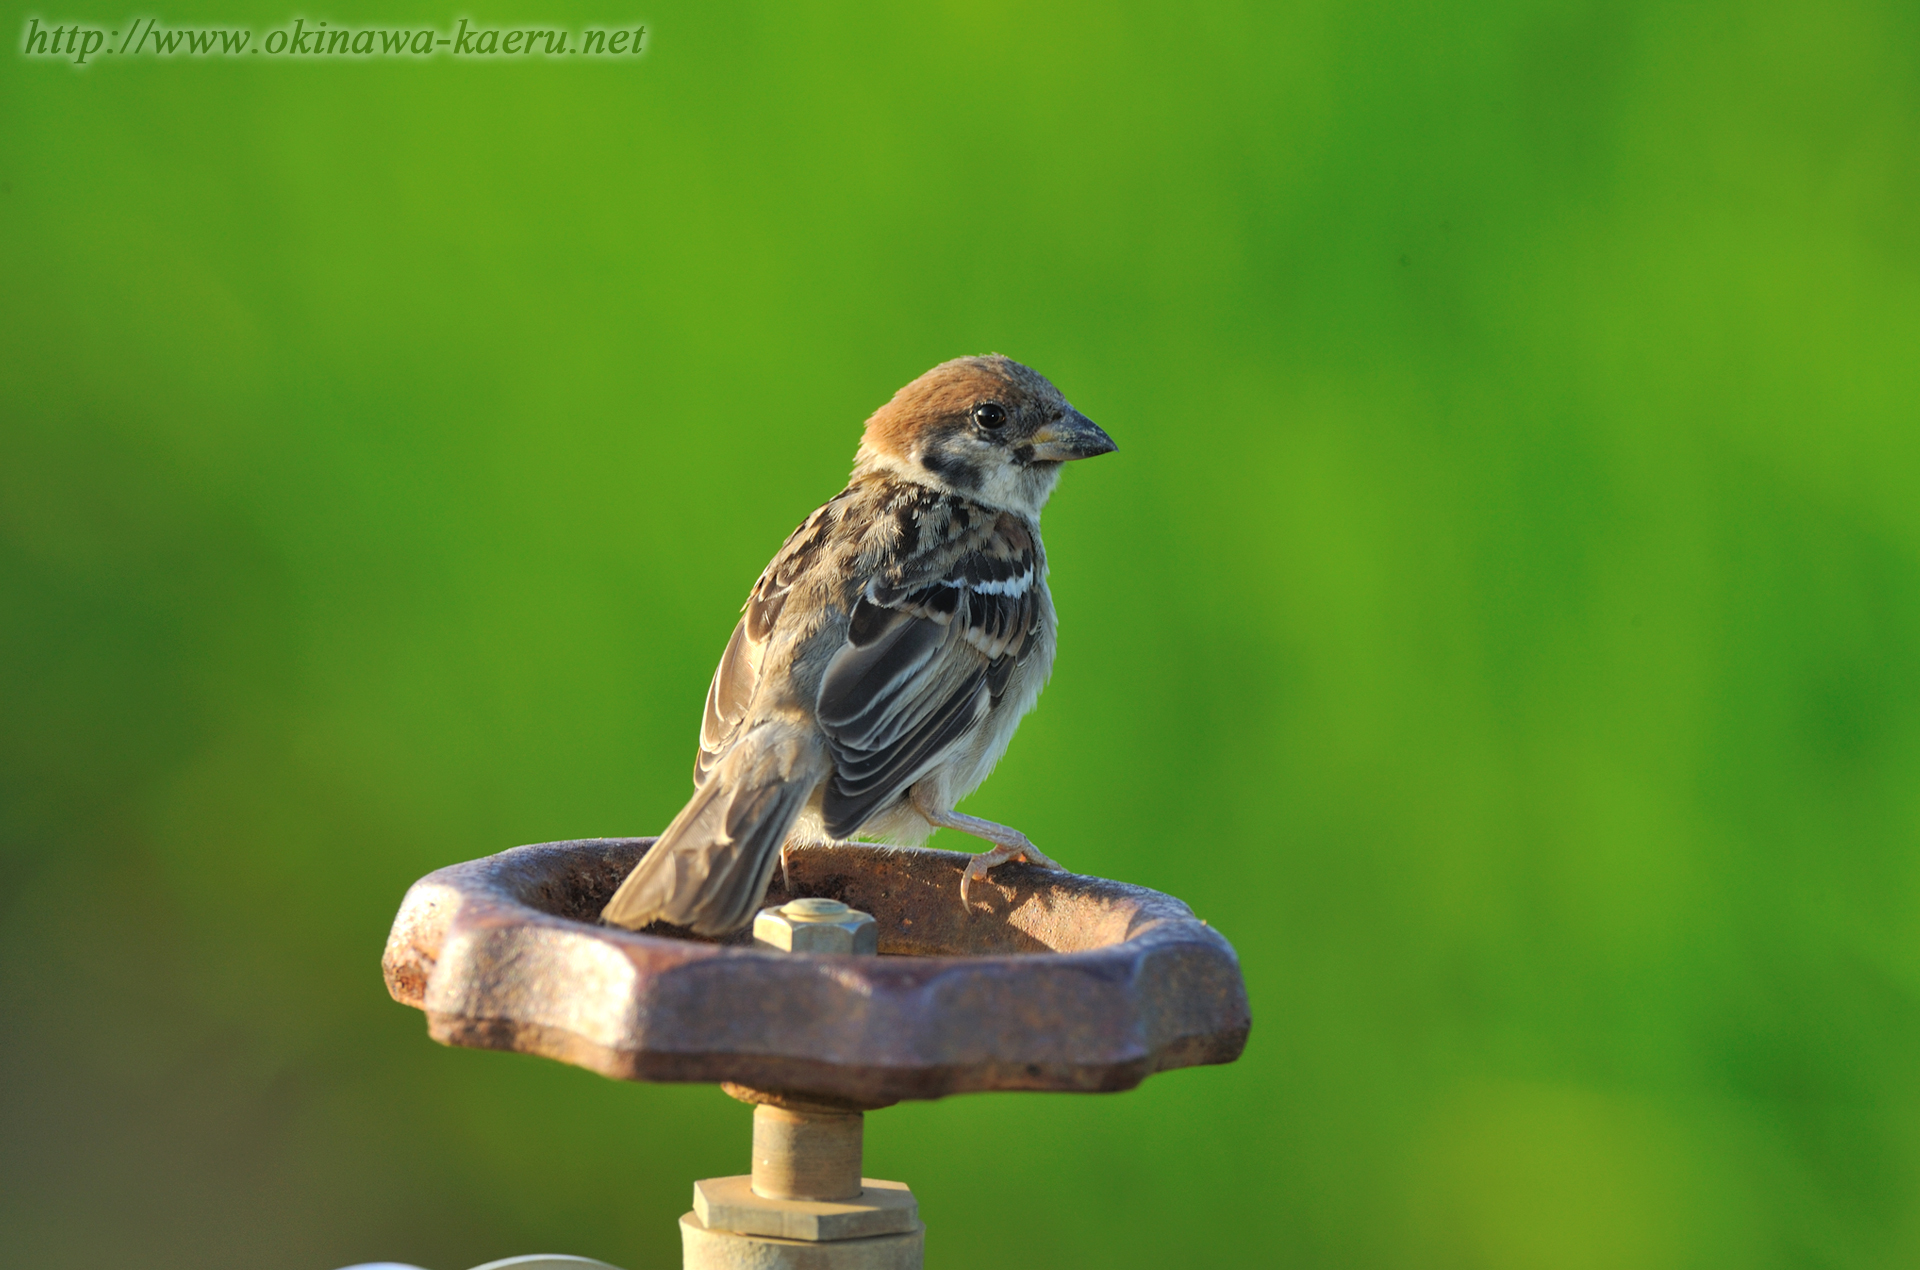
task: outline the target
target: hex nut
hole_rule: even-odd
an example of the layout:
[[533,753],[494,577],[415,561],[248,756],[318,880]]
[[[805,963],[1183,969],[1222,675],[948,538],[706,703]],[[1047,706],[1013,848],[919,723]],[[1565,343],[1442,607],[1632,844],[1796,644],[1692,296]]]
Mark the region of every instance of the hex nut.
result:
[[756,945],[787,952],[877,954],[877,925],[870,914],[851,908],[840,901],[818,897],[807,897],[764,909],[756,916],[753,932]]
[[764,1198],[752,1189],[750,1175],[704,1179],[694,1183],[694,1211],[708,1230],[818,1242],[910,1232],[918,1225],[917,1201],[904,1183],[864,1178],[861,1194],[843,1201],[780,1200]]

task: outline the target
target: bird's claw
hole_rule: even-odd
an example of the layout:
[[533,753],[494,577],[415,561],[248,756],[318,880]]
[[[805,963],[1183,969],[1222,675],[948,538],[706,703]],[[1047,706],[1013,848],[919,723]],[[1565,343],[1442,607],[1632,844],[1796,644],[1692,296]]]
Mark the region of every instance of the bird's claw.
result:
[[1004,863],[1020,862],[1055,871],[1065,871],[1063,867],[1030,844],[1018,847],[1000,844],[988,851],[975,854],[964,870],[960,887],[963,907],[971,908],[970,883],[977,878],[985,878],[990,870]]

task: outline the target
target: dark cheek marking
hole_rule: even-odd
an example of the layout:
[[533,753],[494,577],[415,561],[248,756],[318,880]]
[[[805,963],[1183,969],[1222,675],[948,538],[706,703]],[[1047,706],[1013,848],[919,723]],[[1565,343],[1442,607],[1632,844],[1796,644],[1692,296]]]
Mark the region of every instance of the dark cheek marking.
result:
[[1030,464],[1034,458],[1035,448],[1030,444],[1021,444],[1013,450],[1012,455],[1015,461],[1022,465]]
[[923,466],[955,488],[973,490],[978,488],[981,480],[979,472],[965,460],[947,453],[937,447],[929,447],[924,453],[921,460]]

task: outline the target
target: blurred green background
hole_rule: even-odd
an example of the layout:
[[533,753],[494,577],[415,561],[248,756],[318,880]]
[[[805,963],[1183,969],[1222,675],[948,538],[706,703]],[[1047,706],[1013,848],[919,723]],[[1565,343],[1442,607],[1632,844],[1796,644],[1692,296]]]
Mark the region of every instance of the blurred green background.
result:
[[[1120,441],[1119,455],[1069,470],[1046,520],[1063,631],[1056,679],[971,811],[1020,825],[1069,866],[1179,894],[1238,944],[1256,1023],[1242,1063],[1165,1075],[1124,1096],[973,1096],[874,1116],[869,1171],[913,1183],[930,1224],[928,1266],[1467,1268],[1890,1267],[1920,1264],[1920,18],[1912,3],[1299,4],[1232,8],[658,4],[645,13],[516,0],[469,13],[481,23],[649,23],[651,51],[627,62],[28,61],[13,51],[27,11],[8,0],[0,90],[0,1261],[39,1267],[326,1268],[386,1256],[447,1270],[522,1251],[569,1250],[639,1270],[673,1266],[691,1179],[745,1168],[748,1112],[713,1089],[622,1085],[542,1060],[441,1049],[382,989],[378,955],[404,887],[430,869],[528,841],[657,831],[684,799],[704,687],[749,584],[791,527],[842,484],[864,415],[937,360],[996,349],[1036,366]],[[341,3],[319,18],[450,25],[462,9]],[[301,10],[192,2],[159,18],[275,26]],[[40,13],[121,26],[117,10]]]

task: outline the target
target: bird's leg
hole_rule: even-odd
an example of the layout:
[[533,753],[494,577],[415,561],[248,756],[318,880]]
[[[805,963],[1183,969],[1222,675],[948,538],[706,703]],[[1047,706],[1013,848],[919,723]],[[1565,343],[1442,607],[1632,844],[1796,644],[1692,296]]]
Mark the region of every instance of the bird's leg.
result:
[[970,904],[969,885],[972,880],[983,877],[996,866],[1011,861],[1022,861],[1046,868],[1064,871],[1061,866],[1039,851],[1024,834],[1009,827],[982,819],[938,808],[921,785],[916,785],[911,792],[912,803],[922,817],[937,828],[950,828],[995,844],[992,850],[976,853],[963,874],[961,888],[963,905]]
[[779,860],[782,877],[783,887],[789,900],[794,898],[788,865],[788,857],[790,840],[783,840],[779,853]]

